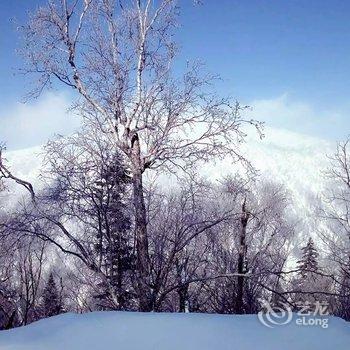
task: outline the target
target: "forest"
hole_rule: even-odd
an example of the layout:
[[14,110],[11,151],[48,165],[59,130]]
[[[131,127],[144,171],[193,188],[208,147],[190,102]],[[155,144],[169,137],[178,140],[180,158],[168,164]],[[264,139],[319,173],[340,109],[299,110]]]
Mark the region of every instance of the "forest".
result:
[[[20,53],[24,60],[23,71],[36,81],[27,98],[35,98],[47,89],[59,87],[72,91],[75,98],[71,110],[82,119],[80,129],[71,135],[56,135],[42,147],[42,168],[35,184],[11,169],[5,143],[0,146],[0,329],[8,329],[29,324],[40,319],[68,312],[82,313],[111,310],[126,311],[233,314],[257,314],[266,300],[272,305],[287,305],[296,312],[302,304],[311,310],[316,302],[326,303],[330,314],[350,321],[350,140],[340,140],[328,158],[328,169],[320,175],[328,185],[311,204],[315,227],[309,228],[302,214],[294,210],[296,200],[286,184],[262,176],[241,148],[251,133],[264,138],[264,123],[249,117],[250,109],[231,98],[219,95],[214,87],[218,76],[207,72],[202,62],[187,63],[182,72],[174,68],[179,49],[176,40],[180,9],[174,0],[151,1],[79,0],[51,0],[31,15],[27,23],[19,28],[24,41]],[[232,175],[209,178],[205,172],[205,164],[224,160],[230,160]]]

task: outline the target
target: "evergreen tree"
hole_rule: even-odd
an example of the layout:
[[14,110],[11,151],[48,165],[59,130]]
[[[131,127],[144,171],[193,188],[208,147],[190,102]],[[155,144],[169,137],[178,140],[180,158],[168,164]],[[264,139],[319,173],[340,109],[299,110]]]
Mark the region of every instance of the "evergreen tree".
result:
[[103,214],[103,220],[100,220],[101,224],[96,236],[96,242],[95,247],[96,253],[103,256],[101,267],[106,277],[106,279],[99,284],[100,290],[95,296],[100,309],[115,309],[122,310],[127,309],[132,294],[130,293],[131,285],[128,274],[135,268],[135,260],[130,238],[130,231],[131,223],[129,217],[128,209],[124,199],[126,195],[126,187],[129,183],[130,179],[124,168],[120,156],[116,155],[102,165],[99,179],[95,183],[93,187],[95,200],[98,204],[98,215]]
[[45,317],[49,317],[57,315],[63,312],[63,308],[62,306],[61,299],[58,292],[55,281],[54,282],[54,277],[52,273],[50,273],[48,281],[43,293],[43,299],[44,313]]
[[[325,276],[320,273],[320,268],[318,262],[319,255],[312,238],[309,238],[308,243],[302,249],[302,258],[297,262],[298,270],[298,274],[292,284],[294,290],[299,291],[294,294],[294,302],[305,305],[305,303],[309,304],[310,311],[312,311],[316,302],[329,302],[324,294],[318,293],[318,291],[323,292],[328,292],[332,282]],[[296,311],[300,311],[300,304],[296,310]]]
[[298,266],[299,275],[302,279],[306,279],[307,278],[312,274],[318,272],[318,257],[319,255],[313,241],[311,237],[310,237],[308,241],[307,245],[302,248],[302,259],[297,262]]

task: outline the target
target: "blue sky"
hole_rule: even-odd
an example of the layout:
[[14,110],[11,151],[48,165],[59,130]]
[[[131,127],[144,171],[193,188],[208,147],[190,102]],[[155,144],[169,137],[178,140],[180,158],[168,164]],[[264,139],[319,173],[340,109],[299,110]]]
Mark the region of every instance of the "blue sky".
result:
[[[209,71],[217,73],[224,79],[218,84],[219,92],[236,98],[255,107],[254,116],[267,121],[269,125],[332,140],[343,139],[348,135],[350,110],[350,23],[349,19],[350,1],[324,0],[288,0],[255,0],[203,0],[203,5],[193,7],[192,0],[180,0],[181,12],[181,27],[177,36],[182,47],[179,63],[189,60],[199,59],[205,62]],[[14,17],[20,22],[25,21],[27,11],[33,9],[45,0],[0,0],[0,75],[0,121],[10,117],[18,107],[18,102],[29,87],[22,77],[14,74],[21,64],[20,58],[16,55],[15,50],[18,45],[18,34],[15,30]],[[32,103],[40,105],[40,100]]]

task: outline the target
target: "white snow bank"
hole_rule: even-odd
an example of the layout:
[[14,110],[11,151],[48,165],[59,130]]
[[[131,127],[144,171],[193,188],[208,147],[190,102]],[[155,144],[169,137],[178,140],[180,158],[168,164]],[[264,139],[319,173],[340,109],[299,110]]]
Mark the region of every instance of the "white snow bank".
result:
[[256,315],[247,315],[241,316],[233,315],[171,314],[115,312],[97,312],[81,315],[67,314],[40,321],[25,327],[0,332],[0,350],[7,350],[123,350],[227,350],[255,350],[259,349],[268,350],[350,350],[350,324],[338,318],[330,317],[329,322],[329,327],[325,329],[318,326],[297,326],[295,322],[272,329],[266,327],[259,323]]

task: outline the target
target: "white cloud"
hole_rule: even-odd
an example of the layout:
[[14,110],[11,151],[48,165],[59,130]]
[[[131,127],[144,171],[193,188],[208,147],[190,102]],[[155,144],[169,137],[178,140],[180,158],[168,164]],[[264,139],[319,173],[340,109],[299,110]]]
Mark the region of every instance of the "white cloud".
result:
[[344,137],[344,121],[347,119],[345,115],[335,110],[325,110],[306,102],[292,99],[290,95],[285,93],[275,98],[267,99],[258,99],[251,102],[252,111],[251,113],[253,117],[261,121],[265,121],[270,126],[281,128],[328,139],[340,139]]
[[25,104],[18,103],[14,105],[6,107],[3,106],[0,116],[1,123],[0,126],[0,142],[6,142],[9,149],[18,149],[30,147],[43,144],[54,134],[64,134],[71,133],[80,123],[79,118],[68,111],[71,102],[65,94],[60,93],[58,94],[48,93],[43,95],[37,100],[33,102]]
[[288,94],[285,93],[280,96],[270,99],[260,99],[252,101],[251,105],[253,109],[253,114],[262,119],[274,121],[278,120],[283,121],[297,120],[301,118],[305,119],[309,119],[315,116],[314,110],[307,104],[303,102],[297,101],[293,101],[289,98]]
[[[18,103],[14,105],[6,106],[2,106],[0,113],[0,142],[5,141],[10,149],[18,149],[30,147],[43,144],[55,133],[64,134],[71,133],[75,128],[79,126],[80,122],[78,117],[67,112],[71,103],[70,97],[62,93],[55,94],[51,93],[47,93],[40,97],[39,99],[27,104]],[[325,138],[333,138],[330,135],[331,129],[342,116],[335,112],[319,111],[313,106],[304,102],[292,100],[288,94],[283,94],[275,98],[267,99],[258,99],[251,102],[252,109],[249,116],[266,122],[266,125],[279,129],[283,129],[296,132],[297,134],[302,133]],[[294,148],[298,143],[298,137],[291,137],[292,133],[278,136],[276,132],[266,138],[266,142],[270,142],[272,136],[276,142],[286,143],[286,136],[290,141]],[[323,126],[327,120],[327,127]],[[276,137],[281,139],[277,142]],[[339,135],[338,139],[343,138]]]

